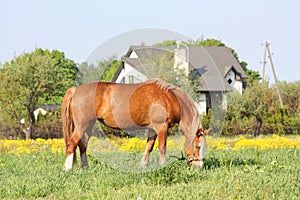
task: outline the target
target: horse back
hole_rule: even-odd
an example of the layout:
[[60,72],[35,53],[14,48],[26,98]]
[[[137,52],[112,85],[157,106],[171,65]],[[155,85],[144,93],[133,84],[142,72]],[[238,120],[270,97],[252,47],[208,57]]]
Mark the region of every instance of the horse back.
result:
[[156,84],[147,82],[138,84],[123,84],[105,83],[99,82],[95,94],[95,106],[97,118],[99,119],[109,126],[116,128],[122,128],[151,127],[155,123],[168,123],[172,125],[180,120],[180,114],[181,114],[179,101],[174,93],[169,89],[162,88]]

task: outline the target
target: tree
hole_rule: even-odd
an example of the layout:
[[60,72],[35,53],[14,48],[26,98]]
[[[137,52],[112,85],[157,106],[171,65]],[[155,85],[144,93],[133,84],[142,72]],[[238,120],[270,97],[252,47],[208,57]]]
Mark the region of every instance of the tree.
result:
[[53,63],[52,70],[50,65],[50,71],[54,71],[52,73],[56,74],[56,80],[60,81],[55,85],[55,88],[53,88],[53,91],[49,91],[42,94],[40,98],[38,103],[39,105],[56,104],[61,104],[64,95],[67,89],[71,86],[78,86],[79,84],[78,80],[80,77],[79,70],[76,64],[73,60],[66,58],[63,52],[56,50],[48,51],[50,50],[37,49],[37,53],[45,57],[49,56],[49,59],[51,59]]
[[244,71],[246,72],[247,76],[247,85],[250,86],[256,81],[261,80],[261,77],[258,71],[252,70],[247,67],[248,65],[248,63],[244,61],[243,61],[241,62],[240,63],[240,64]]
[[252,87],[247,89],[241,97],[241,104],[240,104],[238,109],[240,110],[242,117],[254,117],[256,122],[254,134],[254,136],[258,136],[260,134],[260,130],[263,123],[263,119],[266,114],[266,108],[269,106],[266,104],[270,103],[271,97],[270,98],[270,93],[268,93],[268,87],[266,83],[262,83],[256,82],[256,83],[252,85]]
[[85,62],[81,63],[78,67],[80,72],[80,79],[78,80],[79,84],[81,84],[96,81],[111,81],[114,75],[121,63],[122,62],[116,58],[118,57],[114,56],[112,56],[107,59],[100,60],[97,64],[93,64]]
[[152,46],[175,46],[176,44],[176,40],[166,40],[165,41],[158,43],[156,43]]
[[265,82],[261,83],[256,81],[252,86],[246,89],[243,95],[235,93],[229,94],[228,100],[228,104],[223,133],[228,132],[232,134],[251,133],[255,136],[259,135],[265,118],[267,115],[269,105],[267,104],[272,104],[272,92],[269,92],[268,86]]
[[119,67],[121,63],[121,60],[117,60],[116,56],[113,56],[106,61],[104,61],[99,63],[99,68],[104,68],[104,72],[101,74],[99,74],[100,78],[101,81],[105,81],[107,82],[111,81],[115,73]]
[[279,102],[279,98],[276,92],[276,85],[272,85],[269,89],[269,91],[273,91],[273,103],[269,105],[268,111],[267,124],[266,128],[271,132],[279,134],[299,134],[300,128],[300,124],[299,111],[300,101],[300,81],[288,83],[285,81],[281,81],[279,84],[281,91],[282,98],[283,104],[282,108]]
[[198,46],[226,46],[221,40],[213,39],[201,39],[197,40],[194,44],[191,45]]
[[283,104],[288,106],[290,112],[292,116],[297,116],[297,109],[299,109],[300,107],[300,81],[290,82],[292,83],[288,83],[285,81],[283,81],[279,83],[280,89],[281,87],[281,92],[283,99]]
[[144,74],[145,74],[148,79],[155,78],[159,78],[164,80],[170,83],[176,83],[177,72],[174,68],[174,60],[173,53],[169,51],[167,51],[161,50],[160,54],[152,53],[154,52],[149,51],[145,57],[141,58],[142,65],[140,67],[139,65],[139,70]]
[[[1,84],[0,89],[0,101],[2,109],[11,116],[23,131],[25,134],[26,139],[31,138],[33,125],[35,120],[33,113],[39,103],[60,103],[67,88],[68,88],[76,83],[74,81],[78,75],[78,69],[74,61],[65,58],[64,53],[56,50],[51,51],[38,48],[31,53],[25,53],[4,64],[0,70],[0,80]],[[20,125],[20,120],[24,118],[26,123]]]
[[226,118],[224,127],[223,134],[233,134],[250,133],[257,137],[260,133],[267,134],[297,134],[300,130],[300,123],[299,112],[300,98],[299,96],[300,92],[299,81],[292,83],[280,82],[280,85],[282,93],[282,97],[284,106],[281,108],[278,97],[276,93],[276,88],[274,85],[269,88],[268,83],[264,82],[255,81],[252,85],[247,88],[242,96],[237,94],[230,94],[228,101],[228,105]]
[[77,81],[79,84],[80,85],[82,84],[91,82],[99,80],[98,73],[99,70],[97,66],[93,64],[90,64],[86,62],[84,62],[78,65],[80,75],[80,79]]

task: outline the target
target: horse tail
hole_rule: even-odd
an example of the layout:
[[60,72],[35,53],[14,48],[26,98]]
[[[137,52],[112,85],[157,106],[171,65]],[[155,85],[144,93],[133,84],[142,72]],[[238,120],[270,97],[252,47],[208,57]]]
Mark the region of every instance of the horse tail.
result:
[[70,107],[72,99],[76,91],[76,87],[72,87],[68,89],[63,99],[62,104],[62,113],[61,111],[62,117],[63,131],[65,143],[66,151],[67,154],[67,144],[70,138],[72,133],[74,130],[74,124]]

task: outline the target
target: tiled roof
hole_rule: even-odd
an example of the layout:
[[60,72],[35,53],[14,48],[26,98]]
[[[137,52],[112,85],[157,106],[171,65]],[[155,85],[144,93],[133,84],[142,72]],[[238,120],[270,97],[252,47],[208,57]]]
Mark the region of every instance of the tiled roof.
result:
[[[209,47],[195,46],[181,47],[189,50],[186,54],[188,58],[189,66],[189,71],[196,73],[201,76],[201,88],[198,88],[202,91],[227,91],[231,89],[225,78],[228,72],[232,69],[241,79],[245,79],[247,77],[245,72],[240,65],[228,47],[219,47],[213,46]],[[175,46],[131,46],[128,51],[126,55],[122,59],[122,61],[127,63],[139,70],[142,65],[147,65],[144,61],[148,59],[159,57],[163,55],[171,55],[173,60],[174,58]],[[138,58],[128,58],[134,50]],[[120,72],[116,72],[115,76],[112,81],[116,80],[116,79]],[[120,66],[121,69],[123,66]]]
[[151,58],[155,56],[160,56],[163,54],[168,52],[173,53],[175,48],[175,46],[131,46],[128,51],[126,55],[123,57],[129,57],[132,51],[133,51],[137,54],[139,58]]
[[60,106],[61,105],[42,105],[37,108],[42,108],[43,110],[50,111],[52,110],[57,111]]
[[[246,78],[247,76],[245,72],[240,65],[237,60],[234,56],[231,51],[228,47],[215,47],[212,46],[208,47],[203,47],[205,50],[215,62],[216,64],[220,69],[221,71],[223,68],[224,72],[225,72],[226,67],[234,67],[235,71],[239,73],[242,78]],[[224,77],[227,74],[227,73],[224,73]]]
[[143,65],[143,63],[142,63],[140,58],[134,58],[124,57],[123,56],[122,61],[127,63],[131,65],[132,66],[137,67]]

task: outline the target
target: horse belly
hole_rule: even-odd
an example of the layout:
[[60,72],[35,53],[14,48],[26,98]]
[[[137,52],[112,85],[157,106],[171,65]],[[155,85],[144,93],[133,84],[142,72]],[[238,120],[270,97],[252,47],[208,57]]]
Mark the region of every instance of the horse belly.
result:
[[[116,126],[122,129],[139,129],[144,128],[149,125],[150,121],[148,113],[141,111],[143,110],[141,107],[139,111],[135,110],[137,109],[132,110],[132,108],[122,105],[121,106],[122,108],[119,108],[118,111],[114,112],[113,113],[112,111],[113,115],[109,117],[114,119],[110,121],[110,123],[111,125]],[[125,107],[127,108],[124,109],[124,106]],[[116,109],[116,108],[117,107],[113,108]]]
[[149,118],[146,113],[142,112],[136,112],[138,111],[131,112],[129,106],[125,105],[124,101],[119,101],[118,103],[116,102],[112,105],[106,106],[101,109],[100,108],[101,112],[98,112],[98,120],[110,127],[118,129],[132,129],[130,130],[143,128],[148,125],[149,125]]

